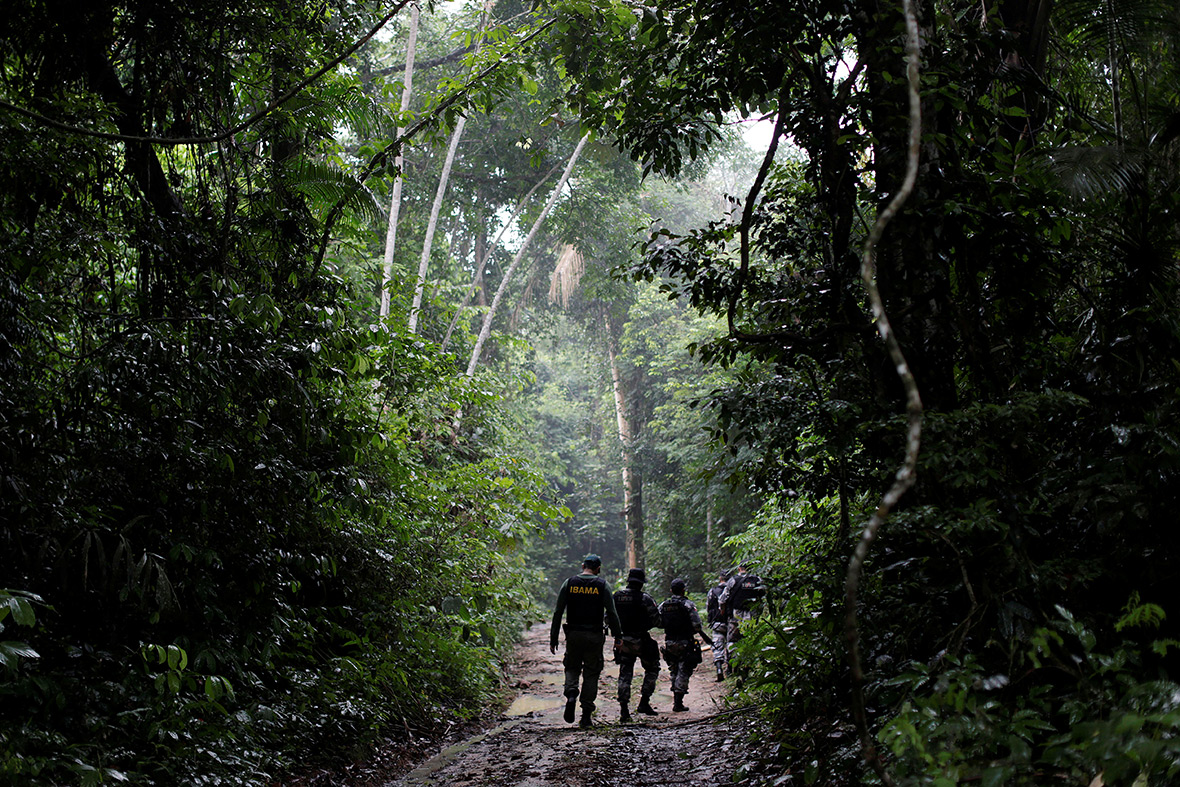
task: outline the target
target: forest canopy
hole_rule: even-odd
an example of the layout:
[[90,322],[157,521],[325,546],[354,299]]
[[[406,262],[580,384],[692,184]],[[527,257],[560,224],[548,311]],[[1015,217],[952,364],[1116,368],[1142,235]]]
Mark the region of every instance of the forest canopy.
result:
[[[784,773],[812,784],[1170,784],[1180,770],[1175,588],[1180,550],[1180,304],[1180,10],[1165,0],[747,2],[578,0],[535,3],[209,2],[13,0],[0,24],[0,774],[14,784],[257,784],[364,757],[381,740],[471,717],[495,697],[514,642],[586,551],[602,553],[612,581],[640,565],[659,583],[682,575],[697,592],[738,559],[753,562],[771,590],[739,653],[750,662],[734,701],[760,703]],[[749,150],[740,128],[773,127],[769,149]],[[899,472],[912,486],[882,505]]]

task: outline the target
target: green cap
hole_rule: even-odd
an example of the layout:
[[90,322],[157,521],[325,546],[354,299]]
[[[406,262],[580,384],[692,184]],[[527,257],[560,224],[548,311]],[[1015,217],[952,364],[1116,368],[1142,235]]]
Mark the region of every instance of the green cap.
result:
[[585,556],[583,560],[583,565],[584,565],[596,568],[601,568],[601,558],[597,554],[591,553]]

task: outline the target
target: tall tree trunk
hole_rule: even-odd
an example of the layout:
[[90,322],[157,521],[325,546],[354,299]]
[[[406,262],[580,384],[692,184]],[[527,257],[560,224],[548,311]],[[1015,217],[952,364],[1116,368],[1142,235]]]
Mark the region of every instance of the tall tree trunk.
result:
[[[463,135],[467,119],[466,113],[459,117],[453,132],[433,204],[430,218],[423,246],[413,300],[408,321],[408,331],[411,335],[416,333],[418,317],[421,307],[433,241],[437,226],[438,219],[458,145]],[[484,30],[496,0],[488,0],[480,17],[474,52],[478,54],[482,44]]]
[[607,345],[613,388],[618,433],[621,446],[622,472],[624,503],[625,544],[628,568],[645,568],[643,511],[642,506],[642,476],[636,465],[633,450],[635,436],[632,422],[628,415],[626,392],[618,364],[615,335],[609,317],[604,310],[603,319],[607,337]]
[[[923,400],[932,409],[954,410],[958,405],[959,390],[954,359],[958,357],[953,290],[948,259],[937,251],[938,232],[935,227],[940,203],[961,186],[948,180],[939,160],[944,153],[931,141],[952,117],[938,114],[934,95],[922,95],[922,146],[923,186],[906,202],[904,211],[886,227],[876,249],[876,282],[892,322],[892,329],[921,388]],[[875,143],[873,165],[879,212],[884,210],[905,179],[910,124],[905,111],[909,101],[905,62],[897,58],[892,46],[904,29],[899,19],[897,25],[874,20],[858,33],[857,50],[865,53],[869,91],[868,111]],[[879,342],[865,345],[875,371],[875,381],[883,398],[904,404],[906,393],[892,360]],[[936,33],[934,7],[924,2],[916,10],[923,43],[932,40]],[[897,16],[895,6],[883,0],[872,0],[876,20],[890,20]]]
[[708,492],[706,498],[706,570],[715,575],[718,569],[716,563],[716,552],[714,542],[714,525],[713,502],[712,492]]
[[466,116],[462,115],[459,119],[453,132],[433,204],[421,255],[412,304],[408,319],[407,332],[412,335],[416,333],[419,312],[421,308],[434,236],[436,231],[438,219],[458,145],[462,137],[466,122]]
[[[396,234],[402,188],[402,169],[404,158],[400,144],[394,161],[396,174],[391,196],[383,263],[383,274],[379,315],[382,319],[388,316],[390,307],[390,290]],[[419,24],[420,10],[418,3],[412,3],[406,58],[405,75],[399,113],[399,125],[395,130],[395,138],[401,136],[400,118],[408,111],[412,89],[412,82],[416,49],[416,42]]]
[[1120,151],[1123,147],[1123,121],[1121,101],[1119,52],[1116,43],[1114,26],[1112,24],[1108,29],[1108,39],[1107,43],[1109,64],[1111,79],[1111,90],[1113,117],[1115,130],[1116,146]]
[[504,274],[484,319],[466,371],[468,377],[473,376],[485,343],[490,335],[492,321],[509,283],[540,227],[551,211],[569,178],[576,162],[588,139],[588,134],[583,136],[568,160],[565,170],[541,213],[533,224],[511,264]]

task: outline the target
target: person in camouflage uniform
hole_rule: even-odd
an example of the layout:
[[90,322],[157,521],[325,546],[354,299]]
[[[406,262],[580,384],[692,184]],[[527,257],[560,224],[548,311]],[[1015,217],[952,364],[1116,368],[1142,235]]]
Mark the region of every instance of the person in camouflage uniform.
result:
[[639,703],[635,711],[648,715],[657,715],[658,711],[650,705],[650,698],[656,687],[660,665],[660,655],[658,645],[648,632],[652,629],[661,627],[661,616],[652,597],[641,590],[646,579],[644,570],[636,568],[629,571],[626,588],[615,592],[614,600],[621,624],[623,637],[615,642],[614,657],[619,666],[618,689],[618,699],[620,706],[620,722],[625,723],[632,721],[629,709],[635,662],[639,660],[644,671]]
[[[603,648],[605,640],[604,617],[613,637],[617,640],[621,637],[621,626],[611,593],[605,581],[598,576],[601,566],[601,558],[591,553],[584,558],[581,573],[566,580],[559,592],[551,627],[550,645],[551,653],[556,653],[558,645],[558,631],[564,627],[566,646],[563,664],[565,673],[564,694],[567,700],[564,715],[565,722],[574,722],[576,704],[581,696],[581,727],[591,727],[591,716],[595,708],[599,677],[604,666]],[[562,615],[566,615],[566,623],[562,627]]]
[[730,577],[730,570],[724,570],[718,573],[717,583],[708,591],[706,607],[707,613],[707,624],[712,635],[712,642],[713,660],[716,673],[716,679],[719,683],[724,680],[728,663],[728,650],[727,646],[729,623],[727,612],[720,603],[720,598]]
[[749,563],[744,561],[738,565],[737,573],[730,577],[719,599],[723,611],[728,612],[729,624],[729,642],[735,642],[741,638],[740,623],[752,619],[755,606],[765,593],[765,588],[760,577],[749,571]]
[[[765,593],[765,588],[760,577],[750,572],[748,563],[744,561],[739,564],[737,573],[730,577],[719,599],[722,614],[728,617],[728,642],[731,646],[743,637],[741,629],[742,625],[753,618],[755,608]],[[740,667],[731,656],[730,665],[731,673]]]
[[695,604],[684,596],[686,584],[684,579],[673,579],[670,588],[673,595],[661,604],[659,609],[665,634],[664,658],[669,667],[674,699],[673,711],[680,712],[690,710],[683,702],[683,697],[687,694],[692,671],[702,660],[700,645],[696,644],[695,637],[699,636],[706,644],[711,644],[709,638],[704,634]]

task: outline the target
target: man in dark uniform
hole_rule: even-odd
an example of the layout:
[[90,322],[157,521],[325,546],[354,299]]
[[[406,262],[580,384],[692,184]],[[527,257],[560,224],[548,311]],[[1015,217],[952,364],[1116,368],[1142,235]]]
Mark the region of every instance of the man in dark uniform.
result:
[[719,599],[722,611],[728,618],[728,640],[731,656],[729,664],[730,673],[742,672],[742,664],[735,658],[736,653],[732,645],[743,637],[742,627],[753,618],[755,606],[765,593],[765,589],[759,576],[749,571],[749,564],[744,561],[738,566],[738,572],[729,579]]
[[712,642],[713,660],[716,672],[716,679],[719,683],[724,680],[726,669],[728,665],[728,650],[727,646],[729,622],[728,617],[720,602],[720,598],[731,575],[729,570],[719,571],[717,583],[707,592],[707,624],[712,635]]
[[673,711],[679,712],[690,710],[682,701],[688,690],[689,681],[693,668],[702,661],[700,646],[696,644],[694,637],[698,636],[707,644],[711,644],[709,638],[703,633],[700,619],[694,603],[685,597],[685,580],[677,578],[673,580],[670,587],[672,596],[661,604],[659,609],[665,634],[664,657],[670,669],[674,699]]
[[648,632],[661,626],[661,616],[651,596],[641,590],[646,581],[643,569],[630,569],[626,588],[615,592],[614,600],[621,624],[623,637],[615,642],[614,657],[619,666],[618,689],[618,700],[620,704],[620,721],[626,723],[631,721],[629,706],[635,661],[639,660],[644,671],[640,700],[635,711],[648,715],[658,715],[657,711],[650,705],[650,698],[655,689],[660,666],[660,657],[658,645]]
[[765,588],[760,577],[750,572],[748,563],[744,561],[738,566],[738,573],[729,579],[719,599],[723,612],[728,613],[729,625],[729,635],[728,640],[731,644],[741,639],[740,623],[752,619],[755,606],[765,593]]
[[604,616],[616,641],[621,637],[621,627],[612,596],[606,582],[598,576],[602,560],[595,554],[585,556],[582,566],[582,573],[567,579],[560,589],[552,622],[550,641],[551,653],[557,653],[558,633],[565,615],[566,648],[563,662],[565,674],[564,695],[567,699],[564,715],[565,721],[573,723],[575,715],[575,706],[579,697],[579,675],[582,679],[580,696],[582,711],[580,726],[589,728],[597,694],[599,677],[604,665],[603,647],[605,642]]

